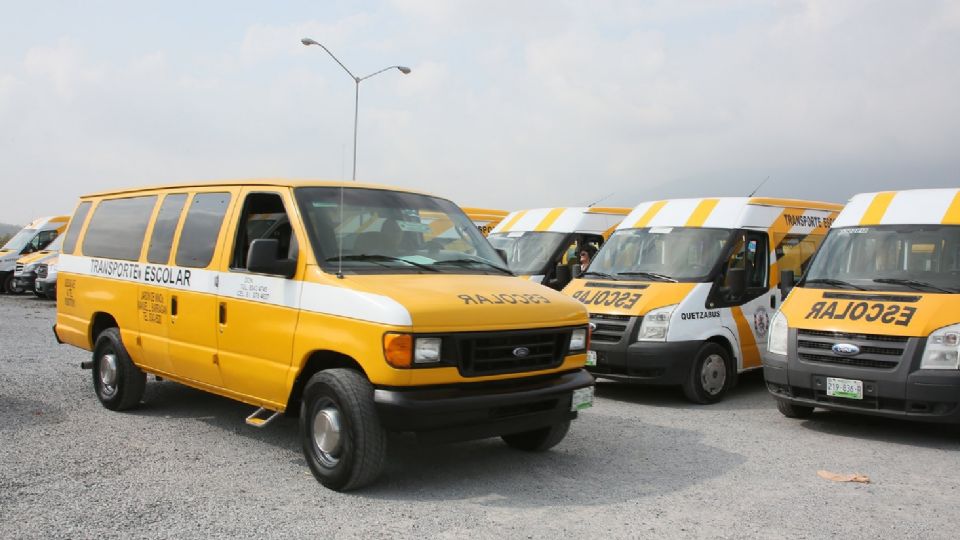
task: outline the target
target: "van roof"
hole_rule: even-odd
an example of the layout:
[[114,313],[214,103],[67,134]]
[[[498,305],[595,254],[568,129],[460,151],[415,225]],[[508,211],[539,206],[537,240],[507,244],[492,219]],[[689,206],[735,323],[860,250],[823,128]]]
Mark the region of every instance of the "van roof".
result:
[[37,218],[27,225],[24,229],[39,229],[54,224],[64,224],[70,220],[70,216],[47,216],[38,218]]
[[934,224],[960,224],[960,188],[948,188],[944,189],[925,189],[864,193],[853,196],[832,226],[834,227],[885,225]]
[[777,198],[717,197],[713,198],[694,198],[648,201],[640,204],[622,222],[618,228],[625,229],[652,227],[701,227],[724,228],[752,227],[767,228],[773,225],[781,216],[785,216],[784,227],[791,229],[800,224],[816,223],[815,227],[825,229],[842,209],[843,205],[827,202]]
[[350,181],[328,181],[301,179],[242,179],[238,180],[203,181],[165,184],[109,190],[82,195],[81,198],[95,198],[162,190],[195,188],[253,186],[290,187],[343,187],[397,191],[430,195],[420,191],[393,186],[373,184]]
[[490,233],[525,232],[529,231],[546,232],[564,232],[569,233],[578,232],[602,234],[610,230],[626,216],[630,213],[631,208],[599,207],[557,207],[520,210],[511,213],[498,224]]

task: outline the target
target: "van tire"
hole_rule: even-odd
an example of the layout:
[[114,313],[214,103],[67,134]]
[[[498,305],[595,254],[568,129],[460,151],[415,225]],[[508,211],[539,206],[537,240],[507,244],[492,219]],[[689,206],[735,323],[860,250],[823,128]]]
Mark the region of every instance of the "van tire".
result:
[[810,417],[814,411],[814,407],[794,404],[785,400],[777,399],[777,408],[782,415],[788,418],[801,419],[805,419]]
[[130,409],[138,405],[144,394],[146,382],[146,374],[133,363],[122,342],[118,328],[113,327],[105,329],[98,335],[94,349],[92,374],[95,392],[102,405],[110,410],[119,411]]
[[349,491],[372,483],[380,474],[385,463],[387,443],[386,433],[380,423],[373,399],[373,386],[362,374],[350,369],[337,368],[318,372],[311,377],[305,386],[301,403],[300,424],[301,441],[306,461],[317,480],[327,488],[337,491]]
[[564,421],[544,428],[535,430],[501,436],[503,441],[512,448],[530,452],[540,452],[548,450],[561,442],[568,433],[571,422],[569,419]]
[[9,272],[4,279],[3,284],[3,290],[7,293],[13,295],[19,295],[23,293],[24,289],[15,285],[15,280],[13,272]]
[[711,404],[721,401],[727,392],[733,385],[734,380],[731,356],[727,350],[717,343],[707,342],[700,349],[692,362],[690,371],[682,386],[685,396],[692,402],[702,404]]

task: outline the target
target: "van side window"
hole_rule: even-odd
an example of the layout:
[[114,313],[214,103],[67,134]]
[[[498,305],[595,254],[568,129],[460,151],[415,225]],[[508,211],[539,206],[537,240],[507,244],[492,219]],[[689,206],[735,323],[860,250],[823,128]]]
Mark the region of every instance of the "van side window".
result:
[[30,245],[31,251],[38,251],[43,249],[57,237],[58,233],[54,230],[50,230],[48,231],[42,231],[37,234],[31,242]]
[[143,246],[145,234],[157,197],[157,195],[139,197],[101,200],[90,220],[81,248],[83,255],[132,261],[138,260]]
[[229,193],[214,192],[216,193],[199,193],[194,196],[190,204],[186,219],[181,231],[176,257],[176,265],[197,268],[205,268],[210,264],[216,247],[217,240],[231,196]]
[[774,236],[776,260],[779,270],[792,270],[797,278],[801,276],[811,260],[812,256],[824,239],[825,235],[821,234],[779,234]]
[[79,205],[69,223],[69,227],[64,240],[63,249],[63,254],[72,254],[75,250],[80,231],[86,218],[91,206],[91,202],[87,201]]
[[[741,304],[758,297],[768,291],[767,278],[769,263],[769,252],[766,233],[754,231],[742,231],[735,236],[733,248],[722,270],[719,283],[711,292],[712,307],[721,307]],[[739,288],[736,280],[744,280]],[[737,289],[742,289],[742,294],[736,294]]]
[[251,193],[246,198],[238,223],[230,267],[232,269],[246,269],[247,256],[251,242],[257,239],[276,239],[279,243],[278,258],[296,259],[298,248],[295,237],[292,233],[291,225],[280,195],[275,193]]
[[147,256],[148,262],[156,264],[164,264],[168,262],[176,228],[180,218],[187,194],[180,193],[167,195],[164,199],[155,221]]

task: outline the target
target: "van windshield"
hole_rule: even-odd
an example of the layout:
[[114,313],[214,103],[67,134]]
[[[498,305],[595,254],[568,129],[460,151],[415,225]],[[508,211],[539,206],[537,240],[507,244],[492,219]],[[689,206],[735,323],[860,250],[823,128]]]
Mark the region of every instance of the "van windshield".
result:
[[543,232],[528,231],[492,234],[487,237],[494,248],[504,250],[507,254],[507,259],[510,269],[517,274],[526,275],[538,275],[547,273],[549,269],[547,268],[560,246],[569,235],[569,233],[556,232]]
[[656,227],[652,228],[622,229],[615,232],[600,250],[586,271],[626,279],[650,279],[666,281],[671,280],[686,282],[704,282],[709,280],[732,238],[734,231],[729,229],[674,227]]
[[319,264],[327,271],[335,271],[342,265],[344,272],[365,273],[488,273],[510,275],[509,271],[494,250],[463,211],[450,201],[420,194],[365,188],[346,188],[342,190],[343,204],[340,208],[341,189],[336,187],[305,187],[295,189],[297,201]]
[[837,228],[830,231],[800,285],[819,288],[897,291],[906,290],[945,293],[960,293],[960,226],[942,225],[880,225],[882,226]]
[[0,249],[5,250],[19,251],[23,250],[37,234],[37,229],[22,229],[15,235]]

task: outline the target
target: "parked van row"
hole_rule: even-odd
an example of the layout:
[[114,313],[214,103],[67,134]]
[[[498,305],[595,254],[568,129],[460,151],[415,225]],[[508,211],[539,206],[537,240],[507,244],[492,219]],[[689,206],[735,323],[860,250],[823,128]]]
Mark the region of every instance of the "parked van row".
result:
[[4,246],[0,247],[0,292],[19,294],[31,289],[24,288],[33,282],[28,278],[25,283],[18,279],[17,272],[22,272],[26,265],[35,262],[35,258],[20,260],[23,256],[41,252],[66,228],[70,216],[56,216],[36,219],[13,236]]

